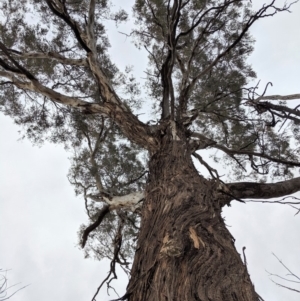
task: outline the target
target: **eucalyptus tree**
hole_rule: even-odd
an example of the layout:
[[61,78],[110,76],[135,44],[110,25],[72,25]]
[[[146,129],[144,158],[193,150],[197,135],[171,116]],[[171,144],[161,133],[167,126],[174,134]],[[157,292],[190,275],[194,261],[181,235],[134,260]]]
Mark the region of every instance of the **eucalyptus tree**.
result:
[[[112,20],[117,23],[126,21],[127,15],[124,10],[113,11],[111,3],[105,0],[18,0],[3,0],[1,4],[0,45],[1,111],[10,116],[23,128],[25,135],[35,143],[41,143],[46,139],[55,143],[62,143],[74,152],[69,178],[77,194],[83,196],[91,223],[80,230],[81,244],[86,254],[111,260],[111,269],[106,280],[109,284],[116,276],[116,264],[131,274],[126,293],[120,300],[240,300],[261,300],[250,280],[247,268],[234,246],[234,240],[226,227],[221,214],[223,207],[244,199],[266,199],[288,195],[300,190],[300,178],[294,176],[295,168],[300,166],[297,144],[299,111],[283,102],[290,99],[298,99],[300,95],[259,95],[256,87],[249,88],[249,83],[256,74],[245,61],[253,49],[253,40],[248,31],[257,20],[290,10],[291,4],[277,5],[275,0],[255,11],[251,10],[251,1],[237,0],[167,0],[136,0],[133,7],[135,25],[128,34],[137,47],[143,47],[148,53],[147,79],[143,91],[129,68],[121,72],[109,56],[109,37],[105,25]],[[139,115],[143,97],[154,110],[148,120],[142,120]],[[196,160],[208,171],[209,178],[195,168]],[[202,154],[209,150],[214,162],[204,160]],[[227,173],[225,178],[219,177],[220,170]]]

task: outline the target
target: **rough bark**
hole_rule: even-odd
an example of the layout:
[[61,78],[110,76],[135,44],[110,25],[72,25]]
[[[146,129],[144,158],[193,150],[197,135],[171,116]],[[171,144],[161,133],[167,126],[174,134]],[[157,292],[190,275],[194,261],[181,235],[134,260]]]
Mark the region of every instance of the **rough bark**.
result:
[[142,210],[141,228],[129,284],[123,300],[138,301],[168,301],[182,300],[190,301],[194,300],[203,301],[253,301],[259,299],[250,280],[247,270],[234,246],[234,240],[226,227],[221,214],[222,207],[231,200],[218,192],[218,183],[214,181],[209,181],[199,176],[193,165],[184,132],[183,134],[171,130],[161,140],[160,149],[151,157],[149,181]]

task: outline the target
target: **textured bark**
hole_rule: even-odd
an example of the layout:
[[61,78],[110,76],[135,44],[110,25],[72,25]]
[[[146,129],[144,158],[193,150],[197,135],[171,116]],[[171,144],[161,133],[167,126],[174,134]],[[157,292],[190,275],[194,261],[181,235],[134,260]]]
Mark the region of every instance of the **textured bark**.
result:
[[150,161],[150,177],[142,210],[142,217],[141,228],[130,280],[124,300],[137,301],[172,301],[191,301],[195,300],[208,301],[253,301],[259,299],[250,280],[247,270],[234,246],[234,240],[227,229],[221,216],[222,207],[231,200],[218,193],[216,181],[209,181],[199,176],[193,165],[187,143],[183,135],[174,132],[162,138],[161,148],[152,157]]

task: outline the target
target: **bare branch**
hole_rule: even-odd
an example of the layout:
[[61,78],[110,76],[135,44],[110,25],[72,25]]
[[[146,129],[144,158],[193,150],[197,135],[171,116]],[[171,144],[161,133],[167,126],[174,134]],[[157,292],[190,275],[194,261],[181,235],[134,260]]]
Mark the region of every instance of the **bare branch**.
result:
[[[289,273],[288,276],[290,276],[299,280],[295,281],[278,275],[276,274],[269,273],[270,276],[274,276],[286,281],[299,284],[300,282],[300,277],[299,277],[290,270],[277,256],[273,253],[272,254],[280,263]],[[295,292],[300,293],[300,290],[295,289],[281,284],[271,279],[272,282],[279,286]]]
[[219,179],[220,178],[218,173],[216,169],[213,168],[205,161],[203,159],[198,153],[194,152],[192,155],[199,160],[200,163],[206,167],[206,168],[209,172],[212,177],[212,178],[217,179]]
[[294,291],[298,293],[300,293],[300,290],[297,290],[283,285],[276,282],[272,280],[271,281],[273,282],[277,285],[281,287],[285,288],[289,290]]
[[294,277],[300,281],[300,277],[293,273],[280,259],[273,253],[272,253],[273,255],[280,263],[290,274],[290,275]]
[[20,284],[21,283],[17,283],[13,285],[8,286],[8,281],[6,277],[8,270],[6,270],[0,269],[0,301],[4,301],[9,299],[16,294],[16,293],[30,285],[26,285],[18,289],[14,292],[10,294],[8,294],[8,290],[11,288],[16,286]]
[[290,95],[275,95],[263,96],[256,99],[256,101],[265,100],[289,100],[300,99],[300,94],[292,94]]
[[114,239],[114,244],[113,242],[114,248],[113,257],[111,260],[110,265],[110,269],[108,274],[97,289],[96,292],[92,298],[92,301],[96,301],[96,299],[95,299],[105,282],[107,282],[107,289],[111,288],[110,283],[115,279],[117,279],[116,268],[116,263],[119,262],[118,258],[119,256],[122,244],[122,232],[124,225],[124,219],[123,219],[120,214],[119,216],[121,219],[119,223],[117,232]]

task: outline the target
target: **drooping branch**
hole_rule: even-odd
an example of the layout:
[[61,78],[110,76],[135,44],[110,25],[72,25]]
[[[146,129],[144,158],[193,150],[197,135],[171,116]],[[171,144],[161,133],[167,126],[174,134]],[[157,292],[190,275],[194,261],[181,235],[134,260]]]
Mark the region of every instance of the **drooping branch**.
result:
[[113,243],[114,250],[113,251],[113,257],[111,260],[110,265],[110,269],[107,276],[105,278],[101,283],[97,289],[91,301],[96,301],[96,297],[100,291],[105,282],[106,284],[107,282],[107,289],[111,288],[110,283],[115,279],[117,279],[116,264],[120,263],[119,256],[121,256],[121,249],[123,237],[122,236],[122,232],[124,225],[125,222],[121,215],[119,215],[120,219],[116,235],[115,235]]
[[266,199],[280,197],[295,193],[300,191],[300,177],[298,177],[293,179],[279,182],[275,183],[260,183],[248,182],[230,183],[225,185],[229,192],[235,197],[239,199],[249,198],[258,199],[263,198],[261,199]]
[[109,213],[109,205],[104,205],[102,209],[99,211],[97,220],[92,224],[85,229],[82,236],[81,246],[83,249],[85,245],[88,238],[89,234],[99,226],[103,220],[107,213]]

